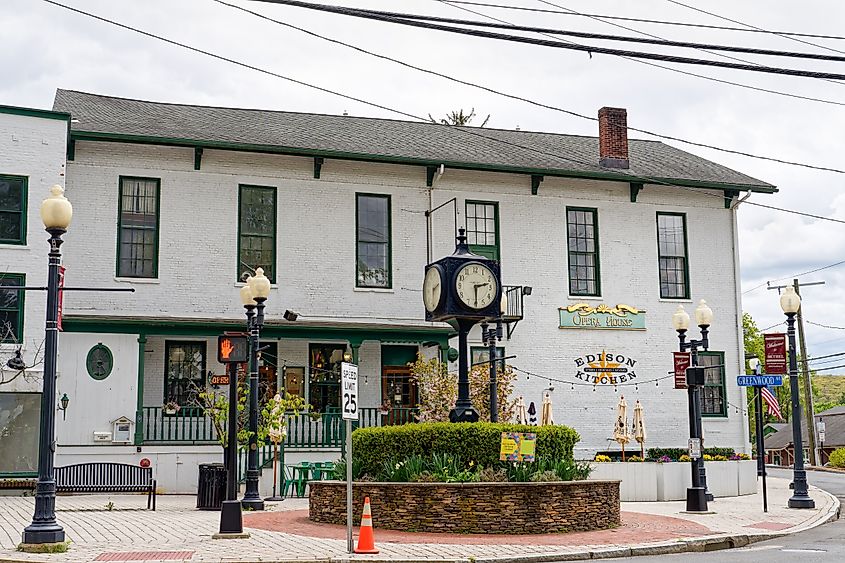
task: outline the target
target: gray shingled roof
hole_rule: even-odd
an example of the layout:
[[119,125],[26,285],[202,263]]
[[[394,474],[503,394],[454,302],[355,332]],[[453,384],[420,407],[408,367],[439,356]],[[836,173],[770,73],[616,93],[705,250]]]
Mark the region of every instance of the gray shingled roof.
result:
[[[563,134],[447,126],[430,123],[356,117],[159,103],[98,95],[59,89],[52,109],[73,114],[72,138],[123,138],[127,140],[148,140],[191,146],[247,148],[283,153],[396,162],[441,164],[473,169],[485,169],[567,176],[606,177],[620,176],[620,171],[598,166],[598,138]],[[656,179],[744,190],[775,191],[774,186],[657,141],[631,139],[629,143],[630,168],[618,178],[637,182],[625,173]]]
[[[815,420],[824,419],[825,425],[825,446],[836,447],[845,446],[845,413],[830,414],[830,410],[815,415]],[[769,435],[764,438],[765,449],[772,450],[782,449],[793,446],[793,437],[790,423],[790,428],[785,428]],[[808,444],[808,436],[807,425],[802,420],[802,439],[805,446]]]

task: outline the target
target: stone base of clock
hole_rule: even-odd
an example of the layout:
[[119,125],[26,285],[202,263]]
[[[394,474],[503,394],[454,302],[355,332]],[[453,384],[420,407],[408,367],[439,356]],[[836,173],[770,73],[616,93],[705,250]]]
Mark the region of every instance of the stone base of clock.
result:
[[459,422],[477,422],[479,419],[479,414],[472,406],[464,407],[459,407],[457,406],[451,410],[449,416],[450,422],[456,423]]

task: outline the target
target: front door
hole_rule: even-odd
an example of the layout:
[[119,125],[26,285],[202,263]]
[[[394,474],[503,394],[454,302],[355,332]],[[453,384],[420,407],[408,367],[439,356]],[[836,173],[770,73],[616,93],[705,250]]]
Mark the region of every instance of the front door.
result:
[[412,414],[417,406],[417,383],[412,379],[410,366],[382,366],[382,396],[383,400],[382,407],[387,409],[387,414],[382,415],[382,425],[404,424],[415,420]]

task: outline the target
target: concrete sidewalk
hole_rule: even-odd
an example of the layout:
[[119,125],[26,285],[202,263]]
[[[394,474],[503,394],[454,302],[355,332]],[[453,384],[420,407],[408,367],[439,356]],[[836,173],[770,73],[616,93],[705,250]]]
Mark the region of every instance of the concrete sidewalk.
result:
[[[261,513],[245,513],[245,525],[252,538],[240,540],[212,540],[219,524],[219,512],[194,510],[195,497],[160,496],[157,512],[144,511],[145,497],[129,495],[65,496],[57,498],[58,518],[72,543],[66,554],[25,554],[14,551],[23,528],[29,523],[35,501],[30,497],[0,497],[0,562],[26,562],[159,561],[282,562],[367,560],[396,562],[439,561],[519,563],[615,557],[736,547],[757,541],[807,529],[838,517],[839,503],[834,497],[815,488],[810,491],[817,505],[815,510],[792,510],[785,508],[790,493],[787,480],[769,478],[769,513],[763,514],[761,494],[714,501],[711,505],[714,514],[683,514],[684,503],[623,503],[623,525],[613,530],[533,536],[500,536],[419,534],[379,530],[375,533],[380,555],[348,556],[343,526],[316,525],[307,520],[307,499],[289,499]],[[378,506],[373,507],[374,520],[378,526]]]

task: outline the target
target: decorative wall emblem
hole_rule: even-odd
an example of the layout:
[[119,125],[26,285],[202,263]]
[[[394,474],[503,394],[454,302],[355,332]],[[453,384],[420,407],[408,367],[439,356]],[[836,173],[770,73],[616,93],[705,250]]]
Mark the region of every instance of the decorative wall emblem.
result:
[[634,368],[637,361],[621,354],[608,353],[602,349],[601,353],[595,354],[587,354],[574,360],[577,370],[576,374],[577,378],[595,385],[614,385],[631,381],[637,377]]
[[578,303],[559,308],[560,319],[559,328],[566,328],[645,330],[645,311],[625,304],[618,304],[612,307],[605,304],[591,305],[587,303]]
[[86,365],[88,373],[94,380],[103,380],[109,376],[113,368],[113,356],[111,350],[100,342],[89,350],[86,360]]

